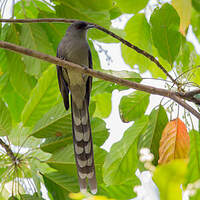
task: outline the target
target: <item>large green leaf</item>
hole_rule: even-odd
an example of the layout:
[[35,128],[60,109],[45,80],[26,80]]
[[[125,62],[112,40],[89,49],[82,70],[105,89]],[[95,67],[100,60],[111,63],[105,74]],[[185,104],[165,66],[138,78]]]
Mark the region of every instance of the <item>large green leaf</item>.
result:
[[100,185],[100,187],[98,191],[98,195],[99,194],[103,195],[109,198],[112,198],[116,200],[128,200],[133,198],[137,196],[136,195],[133,190],[134,186],[139,185],[141,184],[138,178],[135,175],[135,179],[132,182],[132,184],[127,183],[119,185],[117,185],[105,186],[104,184]]
[[[53,49],[51,42],[48,39],[48,37],[45,31],[40,24],[23,24],[21,30],[20,38],[21,42],[21,43],[24,47],[36,50],[40,52],[45,53],[49,55],[55,55],[55,50],[57,49]],[[49,63],[42,61],[38,59],[32,58],[28,56],[23,56],[25,65],[26,65],[26,72],[37,77],[46,69],[49,64]]]
[[121,101],[120,102],[119,108],[120,112],[120,116],[123,122],[127,122],[135,120],[139,118],[144,114],[149,103],[149,94],[141,91],[136,91],[126,96],[122,97]]
[[141,135],[139,143],[139,148],[141,148],[146,147],[150,149],[151,153],[155,154],[154,155],[154,159],[153,164],[156,165],[158,164],[159,154],[159,150],[160,140],[162,135],[162,131],[163,131],[168,121],[168,118],[165,109],[160,105],[157,109],[153,109],[150,115],[149,116],[149,121],[148,126],[144,134]]
[[187,172],[186,184],[192,183],[200,179],[200,135],[198,131],[192,130],[189,135],[190,135],[190,147],[189,160]]
[[179,31],[180,19],[176,11],[170,4],[166,3],[159,9],[160,8],[155,9],[152,15],[150,20],[151,24],[151,28],[153,40],[154,44],[158,51],[161,56],[165,59],[172,65],[174,61],[179,53],[181,41],[181,35]]
[[[109,28],[111,23],[110,18],[109,10],[94,10],[87,6],[87,4],[90,2],[86,3],[84,2],[79,0],[75,1],[67,0],[59,0],[60,4],[55,6],[56,13],[57,17],[63,17],[69,19],[77,19],[84,20],[89,22],[93,22],[100,25],[104,26],[105,28]],[[97,38],[104,37],[107,35],[104,33],[94,29],[89,31],[89,36],[93,37],[91,38]],[[94,5],[92,2],[91,6]],[[99,0],[97,1],[100,2]]]
[[128,13],[136,13],[146,7],[147,4],[149,0],[125,0],[127,1],[119,0],[114,0],[118,3],[117,4],[123,12]]
[[[57,133],[55,136],[48,138],[46,138],[45,142],[39,147],[44,151],[54,153],[52,152],[56,151],[61,148],[66,146],[67,144],[71,144],[73,140],[72,133],[73,132],[68,132],[67,135],[62,136],[60,132],[59,131],[59,127],[56,132]],[[106,125],[104,121],[102,119],[98,118],[92,118],[91,121],[91,127],[92,131],[93,143],[99,146],[103,145],[106,139],[108,138],[109,134],[107,128],[106,130]],[[71,124],[69,125],[70,129],[71,129]],[[47,128],[43,131],[46,132]],[[49,127],[48,130],[51,130]],[[65,120],[64,120],[65,122],[67,121]],[[67,130],[66,126],[65,127]]]
[[24,107],[25,103],[25,102],[14,89],[9,81],[7,82],[6,80],[6,84],[5,86],[2,90],[1,93],[2,97],[8,106],[8,108],[12,117],[13,121],[19,122],[20,120],[21,122],[21,113]]
[[70,192],[78,192],[79,190],[78,179],[65,173],[57,172],[51,172],[53,173],[48,173],[42,174],[43,176],[44,182],[46,187],[53,197],[54,199],[59,200],[65,200],[70,199],[68,196]]
[[[72,8],[70,8],[74,10],[75,11],[80,12],[82,12],[77,9],[77,8],[81,8],[80,9],[85,7],[92,10],[97,11],[110,9],[111,8],[113,4],[112,0],[97,0],[94,2],[93,0],[89,0],[86,2],[84,2],[80,0],[78,0],[74,2],[69,2],[65,0],[50,0],[53,2],[59,4],[57,3],[62,3],[70,7],[69,5],[72,4],[70,5],[75,6]],[[75,8],[74,7],[75,7],[77,6],[76,10]]]
[[71,122],[71,118],[70,111],[65,109],[63,102],[61,102],[53,107],[46,113],[43,116],[36,124],[32,132],[32,134],[34,137],[41,138],[46,138],[56,136],[63,136],[68,135],[72,133]]
[[[76,177],[77,172],[76,167],[74,156],[73,146],[74,145],[70,144],[54,153],[50,159],[46,162],[49,166],[58,170],[61,172],[63,172],[72,175]],[[106,151],[102,149],[95,145],[93,145],[94,153],[94,157],[96,174],[98,182],[98,183],[102,183],[102,166],[106,155]]]
[[[111,92],[115,89],[121,90],[125,90],[129,88],[127,87],[118,85],[114,83],[98,79],[94,78],[93,80],[92,91],[92,96],[95,95],[107,92],[108,93],[113,93]],[[134,72],[130,71],[132,72],[122,70],[122,71],[105,70],[101,70],[101,71],[118,77],[121,78],[131,81],[140,83],[142,79],[141,77],[138,73]]]
[[200,11],[200,1],[198,0],[192,0],[192,5],[199,13]]
[[[50,138],[45,141],[45,142],[41,147],[44,151],[51,152],[52,152],[68,144],[72,143],[72,126],[70,110],[66,112],[63,103],[60,103],[55,106],[51,109],[38,121],[33,130],[32,133],[33,136],[39,138]],[[93,142],[99,146],[100,146],[104,143],[108,136],[108,130],[106,129],[106,125],[104,121],[102,119],[98,118],[91,118],[91,127],[93,138]]]
[[112,104],[111,100],[112,94],[110,93],[102,93],[100,94],[95,95],[97,96],[93,96],[92,101],[93,99],[96,103],[96,108],[94,114],[95,117],[106,118],[109,116],[112,108]]
[[154,172],[153,176],[153,180],[156,184],[159,189],[160,195],[160,199],[165,200],[174,200],[174,199],[178,200],[182,200],[182,192],[181,185],[184,181],[185,176],[186,174],[187,164],[186,160],[181,160],[176,159],[178,160],[174,160],[169,163],[159,166],[157,166],[155,171]]
[[135,171],[137,167],[138,160],[137,153],[137,144],[138,138],[145,130],[147,126],[148,122],[148,118],[146,117],[142,117],[142,118],[136,121],[135,122],[124,134],[123,138],[112,146],[110,151],[107,156],[103,166],[103,172],[104,182],[108,185],[124,184],[128,181],[131,181],[135,179]]
[[35,87],[32,91],[29,99],[25,106],[23,111],[22,114],[22,119],[24,126],[32,126],[52,107],[58,103],[58,100],[59,92],[56,74],[56,68],[51,66],[46,70],[38,81],[37,85]]
[[8,109],[2,100],[0,98],[0,136],[4,136],[9,135],[12,127],[12,121],[10,113]]
[[35,138],[31,136],[31,128],[29,127],[24,127],[19,124],[17,125],[15,126],[17,127],[12,128],[11,133],[8,138],[9,138],[9,141],[14,145],[19,147],[20,146],[23,144],[23,147],[34,148],[40,144],[41,143],[41,139]]
[[[126,25],[125,29],[126,35],[125,39],[142,49],[147,51],[149,53],[153,52],[152,51],[152,44],[150,32],[150,26],[148,23],[144,14],[136,14],[130,19]],[[132,49],[124,45],[122,45],[122,55],[124,59],[124,61],[132,67],[136,64],[138,65],[141,72],[145,72],[151,64],[151,68],[152,66],[152,62],[148,59],[142,55],[138,53]]]
[[[15,53],[10,51],[6,51],[7,63],[7,69],[9,73],[10,79],[12,86],[16,91],[23,99],[27,100],[33,87],[33,85],[31,77],[25,73],[25,66],[24,61],[21,55]],[[6,41],[17,44],[18,46],[20,43],[20,41],[19,34],[21,30],[21,27],[18,25],[12,24],[11,26],[10,24],[9,30],[6,36]],[[28,66],[31,68],[32,68],[32,66]]]

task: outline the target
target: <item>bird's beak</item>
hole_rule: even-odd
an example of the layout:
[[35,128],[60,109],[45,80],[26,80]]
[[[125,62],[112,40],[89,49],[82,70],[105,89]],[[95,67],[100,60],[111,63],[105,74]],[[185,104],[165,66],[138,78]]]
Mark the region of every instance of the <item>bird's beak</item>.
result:
[[86,28],[88,29],[93,28],[96,26],[92,24],[88,24]]

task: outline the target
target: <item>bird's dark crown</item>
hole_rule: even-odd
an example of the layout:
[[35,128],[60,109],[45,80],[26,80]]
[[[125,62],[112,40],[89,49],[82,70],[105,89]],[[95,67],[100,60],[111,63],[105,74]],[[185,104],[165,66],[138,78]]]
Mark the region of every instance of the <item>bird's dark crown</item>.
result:
[[78,29],[86,29],[86,28],[88,24],[86,22],[82,21],[77,21],[79,22],[76,22],[73,24],[75,28],[76,27]]

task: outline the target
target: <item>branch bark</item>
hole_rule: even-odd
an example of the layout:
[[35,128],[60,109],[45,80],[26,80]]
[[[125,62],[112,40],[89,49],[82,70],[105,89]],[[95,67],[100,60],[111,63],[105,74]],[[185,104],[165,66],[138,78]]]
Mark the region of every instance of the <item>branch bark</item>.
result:
[[16,158],[13,153],[9,146],[10,145],[8,145],[5,143],[4,142],[1,138],[0,140],[0,144],[5,150],[8,156],[9,156],[13,163],[17,162],[16,161]]
[[97,71],[73,63],[68,61],[62,60],[56,57],[52,56],[29,49],[8,42],[0,41],[0,47],[6,49],[26,55],[34,57],[57,65],[62,66],[67,69],[71,69],[94,77],[99,78],[103,80],[112,82],[120,85],[129,87],[137,90],[144,91],[151,94],[167,97],[175,101],[186,109],[199,119],[200,119],[200,113],[196,111],[196,110],[186,103],[178,96],[176,92],[170,91],[165,89],[157,88],[150,86],[133,82],[123,79],[117,77],[112,75]]
[[[180,85],[177,81],[177,80],[173,78],[161,64],[156,58],[144,50],[143,50],[132,44],[126,40],[122,38],[114,33],[106,29],[105,28],[94,23],[86,22],[86,23],[95,25],[95,28],[104,32],[108,34],[116,39],[120,41],[124,44],[130,48],[131,48],[137,52],[137,53],[141,54],[153,62],[165,73],[167,77],[169,77],[174,84],[177,85],[178,89],[180,89]],[[0,19],[0,22],[20,23],[44,23],[51,22],[68,23],[73,23],[80,20],[69,19],[61,18],[39,18],[37,19]]]

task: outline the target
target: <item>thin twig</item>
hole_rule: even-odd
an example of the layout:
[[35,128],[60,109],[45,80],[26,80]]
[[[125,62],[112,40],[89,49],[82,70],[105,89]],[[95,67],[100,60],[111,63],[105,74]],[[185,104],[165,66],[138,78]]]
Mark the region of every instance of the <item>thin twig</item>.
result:
[[[108,34],[114,38],[122,42],[122,43],[136,51],[137,53],[141,54],[156,64],[171,80],[179,89],[180,87],[180,85],[167,71],[156,58],[144,50],[143,50],[132,44],[126,40],[122,38],[114,33],[101,26],[94,23],[86,22],[86,23],[95,25],[95,28],[104,32]],[[0,19],[0,22],[20,23],[39,23],[52,22],[73,23],[80,20],[69,19],[61,18],[42,18],[38,19]]]
[[81,66],[77,64],[67,61],[42,53],[13,44],[8,42],[0,41],[0,47],[6,49],[26,55],[40,59],[57,65],[62,66],[67,69],[71,69],[80,73],[83,73],[103,80],[108,81],[124,86],[138,90],[147,92],[148,93],[167,97],[172,99],[181,105],[199,119],[200,119],[200,113],[196,111],[196,110],[186,103],[178,96],[176,92],[170,91],[165,89],[157,88],[150,86],[134,82],[119,78],[115,76],[101,72],[90,69],[87,67]]

